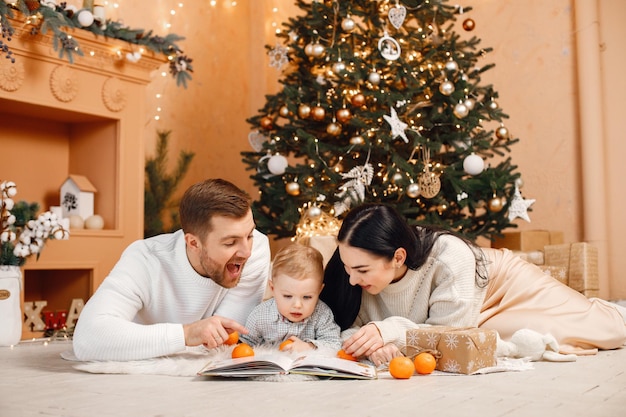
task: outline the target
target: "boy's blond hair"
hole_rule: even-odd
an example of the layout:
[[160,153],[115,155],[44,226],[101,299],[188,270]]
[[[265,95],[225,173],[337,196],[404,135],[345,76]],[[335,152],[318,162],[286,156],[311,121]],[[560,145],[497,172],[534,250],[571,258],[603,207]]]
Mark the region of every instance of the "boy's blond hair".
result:
[[278,274],[285,274],[295,279],[318,278],[321,284],[324,275],[323,258],[322,254],[316,249],[312,247],[297,243],[292,243],[282,249],[276,254],[272,263],[272,269],[271,276],[273,281]]

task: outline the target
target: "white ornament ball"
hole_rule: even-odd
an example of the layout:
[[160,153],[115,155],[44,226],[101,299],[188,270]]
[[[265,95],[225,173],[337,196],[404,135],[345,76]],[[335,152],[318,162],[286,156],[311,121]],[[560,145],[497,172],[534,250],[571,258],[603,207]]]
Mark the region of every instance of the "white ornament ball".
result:
[[457,62],[453,60],[449,60],[451,61],[447,61],[445,65],[446,70],[453,72],[453,71],[457,71],[459,67]]
[[464,101],[464,105],[470,110],[474,109],[475,103],[474,99],[469,98]]
[[271,156],[268,161],[267,165],[269,172],[275,175],[282,175],[285,171],[288,165],[287,159],[283,156],[279,154]]
[[325,47],[318,43],[314,43],[312,49],[312,56],[317,57],[319,57],[318,58],[323,56],[325,52]]
[[322,213],[322,211],[320,207],[314,205],[309,208],[307,212],[307,216],[311,219],[316,219],[320,217]]
[[518,188],[522,188],[524,184],[524,182],[522,178],[520,177],[516,179],[514,183]]
[[447,80],[442,83],[441,83],[439,87],[439,91],[444,95],[449,96],[455,91],[455,87],[453,83]]
[[381,77],[379,73],[377,72],[371,72],[368,77],[368,79],[372,84],[377,85],[380,83]]
[[90,11],[86,10],[81,10],[78,15],[77,18],[79,24],[83,27],[87,27],[91,25],[94,21],[94,17],[92,13]]
[[342,29],[346,32],[351,32],[355,27],[355,21],[352,19],[348,17],[347,17],[342,20],[341,25]]
[[343,61],[339,61],[334,64],[333,65],[333,72],[335,73],[339,73],[343,72],[346,68],[346,66],[344,62]]
[[455,107],[453,111],[454,115],[458,118],[460,119],[464,118],[469,114],[469,110],[465,104],[463,103],[458,103]]
[[69,217],[69,221],[70,229],[83,229],[84,227],[84,221],[82,217],[78,215],[72,215]]
[[103,218],[99,215],[92,215],[85,220],[84,225],[86,229],[96,230],[100,230],[104,228],[104,222]]
[[419,196],[420,188],[419,190],[419,185],[416,183],[410,183],[406,188],[406,195],[411,198],[416,198]]
[[466,173],[473,175],[478,175],[483,171],[484,167],[484,163],[483,159],[479,156],[475,154],[470,154],[463,162],[463,167]]

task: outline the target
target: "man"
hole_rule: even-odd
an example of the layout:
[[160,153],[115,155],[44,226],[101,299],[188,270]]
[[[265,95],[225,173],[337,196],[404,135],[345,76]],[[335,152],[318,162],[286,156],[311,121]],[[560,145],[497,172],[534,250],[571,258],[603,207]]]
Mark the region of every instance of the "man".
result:
[[179,209],[182,229],[170,234],[164,234],[132,243],[85,306],[76,325],[73,342],[74,353],[79,360],[136,360],[156,357],[184,351],[187,346],[204,345],[210,349],[221,345],[232,331],[248,333],[242,325],[253,308],[261,302],[267,283],[271,258],[268,237],[255,230],[249,196],[233,184],[221,179],[210,179],[191,186],[183,195]]

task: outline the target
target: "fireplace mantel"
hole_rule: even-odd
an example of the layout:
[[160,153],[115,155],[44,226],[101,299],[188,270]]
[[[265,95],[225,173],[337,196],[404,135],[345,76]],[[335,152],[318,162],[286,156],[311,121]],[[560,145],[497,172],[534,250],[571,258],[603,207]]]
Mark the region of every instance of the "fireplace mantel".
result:
[[[91,32],[78,29],[70,32],[78,41],[84,56],[74,55],[74,63],[69,63],[66,57],[60,58],[49,35],[31,35],[29,25],[15,18],[11,22],[16,31],[9,44],[16,62],[0,58],[0,179],[14,181],[18,187],[17,200],[37,201],[43,209],[60,205],[60,187],[70,174],[83,175],[96,187],[94,213],[104,218],[104,230],[72,229],[70,239],[62,241],[48,241],[39,259],[29,259],[24,267],[24,302],[47,300],[47,310],[68,310],[73,299],[87,299],[100,284],[127,245],[143,236],[144,156],[144,128],[147,118],[145,107],[146,88],[154,74],[167,60],[144,50],[138,62],[126,60],[126,53],[139,52],[139,48],[122,41],[97,37]],[[25,331],[24,337],[32,337],[31,333]]]

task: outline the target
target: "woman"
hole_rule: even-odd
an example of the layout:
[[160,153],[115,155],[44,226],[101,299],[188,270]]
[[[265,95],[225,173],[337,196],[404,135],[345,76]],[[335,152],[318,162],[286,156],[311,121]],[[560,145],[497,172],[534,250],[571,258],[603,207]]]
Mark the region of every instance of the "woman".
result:
[[483,327],[497,330],[502,339],[507,340],[516,331],[525,327],[557,338],[563,353],[593,353],[598,349],[614,349],[626,343],[626,309],[601,299],[589,299],[541,271],[537,266],[527,262],[505,249],[480,248],[451,232],[425,227],[413,227],[392,207],[380,204],[365,204],[350,211],[344,220],[338,235],[338,247],[329,261],[325,273],[325,286],[320,298],[330,306],[343,332],[345,351],[359,357],[366,356],[378,365],[404,353],[406,329],[429,325],[443,325],[463,327]]

